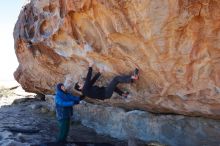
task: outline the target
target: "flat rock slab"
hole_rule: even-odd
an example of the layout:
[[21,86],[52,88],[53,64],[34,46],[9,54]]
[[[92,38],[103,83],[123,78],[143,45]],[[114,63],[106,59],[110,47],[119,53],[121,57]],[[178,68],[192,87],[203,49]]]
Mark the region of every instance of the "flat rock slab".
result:
[[81,142],[73,142],[61,143],[50,142],[46,143],[37,145],[30,145],[33,146],[115,146],[113,144],[103,143],[95,143]]
[[125,109],[108,106],[99,105],[95,105],[90,103],[82,103],[74,107],[74,117],[76,121],[79,120],[82,124],[94,129],[98,133],[107,134],[113,137],[121,139],[128,139],[134,138],[142,140],[146,142],[151,141],[157,141],[163,144],[166,144],[170,146],[220,146],[220,120],[216,120],[199,117],[192,117],[177,115],[169,115],[153,114],[148,112],[137,110],[127,111],[123,110]]

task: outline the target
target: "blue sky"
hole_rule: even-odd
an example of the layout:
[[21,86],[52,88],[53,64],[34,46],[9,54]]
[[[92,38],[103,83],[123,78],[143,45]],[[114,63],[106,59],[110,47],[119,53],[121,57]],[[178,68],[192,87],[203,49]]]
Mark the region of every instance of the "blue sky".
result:
[[19,15],[21,9],[26,0],[3,0],[1,1],[0,10],[0,69],[1,67],[0,74],[0,81],[3,80],[13,80],[13,73],[16,69],[18,65],[18,64],[14,49],[13,30],[15,24]]

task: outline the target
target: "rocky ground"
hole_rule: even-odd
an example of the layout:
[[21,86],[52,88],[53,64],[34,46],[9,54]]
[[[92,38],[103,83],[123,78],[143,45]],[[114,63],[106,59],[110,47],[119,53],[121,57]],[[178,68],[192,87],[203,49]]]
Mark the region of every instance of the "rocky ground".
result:
[[[171,146],[219,146],[220,142],[219,138],[220,134],[220,121],[216,120],[199,117],[189,117],[181,115],[175,115],[153,114],[145,111],[135,110],[128,110],[108,105],[102,105],[92,104],[84,101],[74,107],[74,111],[72,124],[66,146],[146,146],[164,146],[152,141],[156,141]],[[0,88],[0,146],[62,146],[54,143],[58,130],[54,110],[54,103],[53,96],[47,95],[45,99],[46,101],[34,94],[27,93],[22,90],[20,86],[15,85],[2,88]]]
[[[53,142],[56,140],[56,135],[58,131],[57,124],[54,113],[50,109],[50,108],[46,102],[35,98],[34,99],[35,95],[26,93],[19,87],[17,88],[9,88],[5,89],[1,88],[0,93],[0,146],[20,146],[39,145],[43,143],[49,142]],[[149,145],[153,146],[158,144],[153,143],[149,144],[145,144],[142,142],[130,140],[128,141],[122,141],[110,137],[105,135],[96,134],[92,129],[87,128],[83,126],[78,122],[72,122],[72,124],[69,135],[68,139],[71,143],[66,145],[72,146],[83,145],[89,145],[87,143],[94,146],[99,145],[111,145],[122,146],[145,145]],[[53,143],[49,144],[52,145],[56,145]],[[76,143],[78,142],[84,142],[82,143]]]

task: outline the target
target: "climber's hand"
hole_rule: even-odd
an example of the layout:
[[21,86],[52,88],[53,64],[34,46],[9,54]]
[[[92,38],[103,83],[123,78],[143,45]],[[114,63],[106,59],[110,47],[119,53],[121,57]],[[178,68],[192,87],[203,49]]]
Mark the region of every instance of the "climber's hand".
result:
[[92,67],[94,65],[94,61],[90,60],[89,61],[89,67]]
[[99,72],[102,73],[105,71],[104,68],[105,67],[101,67],[100,69],[99,67]]

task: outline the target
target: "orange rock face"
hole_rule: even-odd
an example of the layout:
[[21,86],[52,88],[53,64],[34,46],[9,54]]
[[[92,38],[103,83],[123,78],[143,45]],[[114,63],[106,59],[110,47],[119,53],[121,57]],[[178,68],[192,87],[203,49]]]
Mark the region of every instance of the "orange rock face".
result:
[[[131,102],[126,102],[122,100],[113,98],[109,100],[101,101],[102,104],[110,104],[127,108],[148,110],[153,112],[174,113],[195,116],[202,116],[220,119],[220,5],[220,1],[216,0],[108,0],[33,0],[25,6],[21,12],[14,30],[15,48],[20,65],[14,75],[16,79],[22,86],[27,91],[39,93],[53,93],[55,84],[62,81],[71,76],[74,82],[86,74],[89,60],[94,60],[96,69],[104,67],[105,71],[101,80],[100,84],[106,85],[113,76],[130,72],[137,66],[140,70],[140,80],[132,85],[122,85],[121,88],[125,88],[132,93]],[[84,48],[80,47],[79,42],[86,42],[88,45]]]

